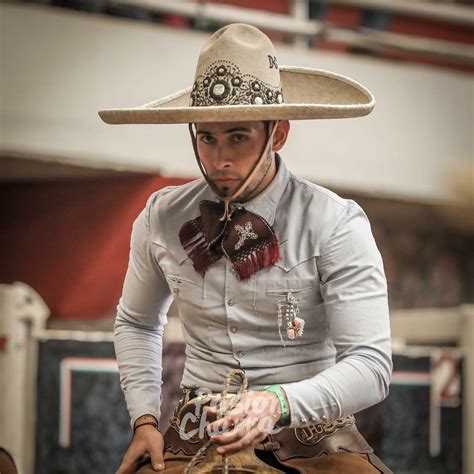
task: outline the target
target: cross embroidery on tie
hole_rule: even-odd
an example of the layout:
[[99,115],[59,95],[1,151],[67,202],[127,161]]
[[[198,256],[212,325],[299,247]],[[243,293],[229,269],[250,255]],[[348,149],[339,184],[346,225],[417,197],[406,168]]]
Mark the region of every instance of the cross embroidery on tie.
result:
[[239,235],[239,239],[235,246],[235,250],[239,250],[242,247],[246,240],[251,239],[258,239],[258,234],[253,231],[252,223],[248,220],[243,226],[239,225],[235,225],[234,228]]

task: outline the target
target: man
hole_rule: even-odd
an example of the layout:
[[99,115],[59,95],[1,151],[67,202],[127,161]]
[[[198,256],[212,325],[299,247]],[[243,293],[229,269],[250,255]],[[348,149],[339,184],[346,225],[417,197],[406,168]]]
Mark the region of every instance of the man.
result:
[[[115,324],[115,342],[123,389],[135,434],[118,473],[134,472],[141,459],[150,459],[138,472],[182,472],[193,457],[193,466],[206,451],[215,453],[202,462],[200,468],[222,454],[221,461],[251,472],[311,472],[365,473],[390,472],[378,459],[356,429],[352,414],[381,401],[387,394],[392,370],[386,284],[381,257],[376,247],[367,218],[356,203],[290,174],[278,153],[286,143],[292,119],[357,117],[369,113],[375,104],[370,93],[356,82],[333,73],[299,68],[279,68],[272,43],[261,31],[248,25],[235,24],[216,31],[201,51],[193,87],[138,108],[101,111],[100,115],[107,123],[189,123],[194,152],[205,179],[155,192],[133,225],[130,260]],[[159,431],[162,333],[172,298],[177,304],[186,344],[186,362],[182,380],[183,398],[164,437]],[[218,395],[230,370],[236,370],[251,389],[201,410],[197,417],[190,412],[217,399],[214,395],[200,396],[202,389]],[[191,424],[213,418],[204,434]]]

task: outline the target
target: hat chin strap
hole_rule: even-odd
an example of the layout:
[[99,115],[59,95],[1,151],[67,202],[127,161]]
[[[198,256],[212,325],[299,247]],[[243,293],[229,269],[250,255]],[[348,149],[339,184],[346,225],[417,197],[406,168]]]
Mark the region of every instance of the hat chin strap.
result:
[[197,140],[193,130],[193,124],[189,122],[189,129],[191,136],[195,156],[202,174],[210,186],[224,204],[224,213],[219,221],[230,220],[229,204],[237,199],[242,193],[255,176],[261,164],[271,148],[274,135],[277,127],[278,121],[274,121],[269,132],[265,145],[259,158],[250,172],[235,192],[230,196],[223,196],[219,189],[209,177],[205,168],[199,156],[197,145]]

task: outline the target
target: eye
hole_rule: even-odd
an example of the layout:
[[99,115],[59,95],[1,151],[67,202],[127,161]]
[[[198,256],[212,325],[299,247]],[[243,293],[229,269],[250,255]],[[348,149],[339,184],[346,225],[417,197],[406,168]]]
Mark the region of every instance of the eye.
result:
[[237,143],[241,143],[245,141],[246,141],[247,138],[246,135],[242,134],[233,134],[231,137],[232,142]]
[[210,144],[213,143],[215,139],[214,138],[212,135],[208,135],[204,134],[200,136],[200,141],[206,144]]

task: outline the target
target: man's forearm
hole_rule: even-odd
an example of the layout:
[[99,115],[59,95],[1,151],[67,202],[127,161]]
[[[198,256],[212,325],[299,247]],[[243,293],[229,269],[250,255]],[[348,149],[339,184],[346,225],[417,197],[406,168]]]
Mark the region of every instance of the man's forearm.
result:
[[162,345],[163,327],[149,328],[131,324],[119,311],[114,330],[115,342],[115,348],[120,375],[121,387],[125,397],[133,428],[139,417],[150,414],[158,423],[160,416],[161,391],[162,379]]
[[390,339],[388,333],[382,334],[379,341],[374,341],[368,346],[353,350],[353,353],[342,358],[338,363],[309,379],[282,385],[287,395],[291,411],[291,426],[296,426],[312,422],[322,423],[346,415],[356,413],[383,400],[387,396],[392,369]]

